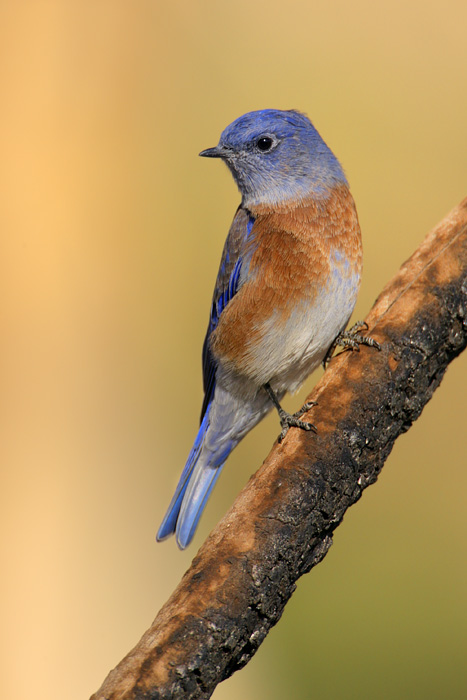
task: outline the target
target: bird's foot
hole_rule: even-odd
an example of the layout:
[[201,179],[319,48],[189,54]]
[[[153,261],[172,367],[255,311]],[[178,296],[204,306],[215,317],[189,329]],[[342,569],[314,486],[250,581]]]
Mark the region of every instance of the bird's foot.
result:
[[297,427],[307,431],[314,430],[312,431],[317,432],[316,428],[313,424],[302,421],[301,418],[309,409],[317,404],[313,401],[306,402],[296,413],[290,414],[283,409],[275,393],[269,383],[265,383],[264,388],[278,412],[281,426],[281,432],[277,441],[282,442],[290,427]]
[[326,368],[337,346],[342,346],[344,350],[348,349],[359,352],[361,344],[371,347],[375,347],[377,350],[381,350],[381,345],[370,336],[361,335],[361,331],[368,331],[368,324],[363,321],[357,321],[348,331],[343,331],[336,337],[325,356],[322,363],[323,367]]
[[290,414],[283,409],[278,410],[281,427],[281,432],[278,439],[279,443],[281,443],[285,437],[288,431],[292,427],[297,427],[303,430],[317,432],[316,425],[300,420],[301,417],[311,408],[317,404],[316,402],[310,401],[304,404],[299,411],[293,414]]

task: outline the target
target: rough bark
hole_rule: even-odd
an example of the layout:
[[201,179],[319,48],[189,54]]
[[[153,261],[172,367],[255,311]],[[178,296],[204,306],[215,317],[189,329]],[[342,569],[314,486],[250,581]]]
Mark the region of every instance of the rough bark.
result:
[[383,346],[381,352],[363,346],[360,352],[345,352],[335,357],[309,398],[319,403],[308,415],[318,429],[317,435],[292,428],[282,444],[277,444],[199,551],[186,574],[139,643],[108,676],[92,700],[209,698],[217,684],[247,663],[280,616],[295,588],[297,579],[321,561],[332,544],[332,535],[348,507],[357,501],[366,487],[375,482],[398,436],[410,428],[441,381],[448,364],[465,348],[467,341],[467,198],[440,223],[382,291],[368,316],[369,334]]

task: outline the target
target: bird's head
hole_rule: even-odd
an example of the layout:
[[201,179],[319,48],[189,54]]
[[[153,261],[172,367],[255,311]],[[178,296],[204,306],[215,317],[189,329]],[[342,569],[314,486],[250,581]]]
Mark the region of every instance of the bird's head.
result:
[[200,155],[206,157],[217,157],[223,159],[231,171],[241,193],[244,206],[263,204],[273,205],[289,201],[301,201],[310,197],[327,197],[334,186],[346,183],[345,175],[337,159],[324,142],[306,115],[294,110],[286,111],[268,109],[245,114],[233,122],[224,130],[216,147],[202,151]]

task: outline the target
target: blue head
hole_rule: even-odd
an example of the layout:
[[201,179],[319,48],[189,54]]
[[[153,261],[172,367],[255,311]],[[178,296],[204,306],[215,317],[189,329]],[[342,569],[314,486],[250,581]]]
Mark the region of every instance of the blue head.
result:
[[275,204],[289,200],[302,200],[311,196],[326,197],[334,186],[346,183],[345,175],[338,161],[306,116],[296,110],[286,111],[268,109],[245,114],[228,126],[221,135],[218,146],[200,152],[201,156],[222,158],[230,169],[242,195],[242,201],[245,206],[257,204]]

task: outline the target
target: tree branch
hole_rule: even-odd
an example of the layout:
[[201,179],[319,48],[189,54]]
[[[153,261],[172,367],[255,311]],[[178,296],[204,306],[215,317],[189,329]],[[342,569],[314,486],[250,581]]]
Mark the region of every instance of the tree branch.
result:
[[396,438],[410,427],[440,383],[449,362],[465,348],[467,341],[467,198],[427,236],[426,240],[384,289],[367,318],[369,334],[383,346],[381,352],[365,347],[359,352],[345,352],[335,357],[309,399],[319,402],[310,415],[318,430],[317,434],[291,429],[283,443],[275,447],[205,542],[181,582],[138,644],[108,676],[92,700],[209,698],[217,684],[249,661],[271,628],[278,620],[300,577],[323,559],[332,544],[332,535],[347,510],[377,478]]

